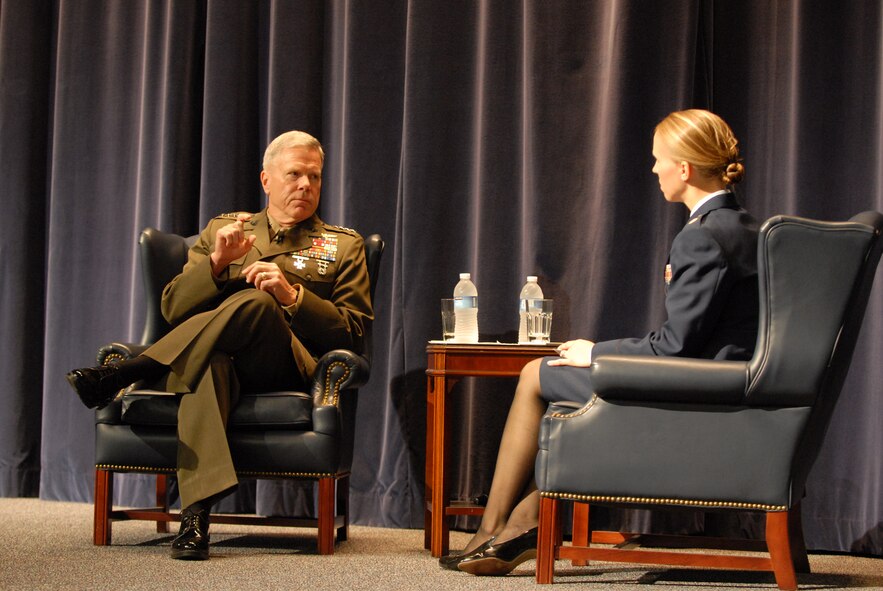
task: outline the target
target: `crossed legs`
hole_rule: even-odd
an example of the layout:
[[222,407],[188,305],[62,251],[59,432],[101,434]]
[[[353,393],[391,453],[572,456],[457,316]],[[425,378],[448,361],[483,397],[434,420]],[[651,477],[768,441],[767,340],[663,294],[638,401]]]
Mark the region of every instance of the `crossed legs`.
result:
[[213,503],[236,488],[237,479],[226,437],[226,421],[237,401],[240,385],[256,392],[299,387],[315,362],[305,354],[303,361],[295,359],[294,347],[296,343],[280,308],[271,295],[257,290],[244,290],[229,297],[213,310],[195,315],[174,329],[137,358],[109,367],[77,369],[69,373],[67,378],[83,402],[90,407],[101,407],[111,402],[118,390],[138,380],[162,380],[165,390],[183,394],[178,413],[178,478],[183,508],[181,531],[172,544],[172,554],[174,558],[208,559],[208,514]]
[[538,437],[541,420],[548,403],[541,397],[540,376],[541,358],[527,364],[522,370],[504,428],[492,483],[483,517],[477,532],[465,547],[463,554],[468,553],[496,535],[496,543],[507,541],[538,525],[539,495],[534,480],[534,467],[538,446]]

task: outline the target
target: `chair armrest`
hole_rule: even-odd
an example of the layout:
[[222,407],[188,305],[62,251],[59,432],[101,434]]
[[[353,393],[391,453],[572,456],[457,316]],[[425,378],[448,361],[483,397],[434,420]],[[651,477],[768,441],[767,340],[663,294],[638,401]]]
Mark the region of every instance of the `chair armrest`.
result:
[[566,415],[576,412],[583,408],[586,405],[571,401],[557,401],[549,403],[549,404],[546,410],[545,415],[559,416]]
[[133,358],[139,355],[149,347],[141,344],[114,342],[103,346],[99,350],[97,356],[97,361],[98,365],[106,365],[119,362],[128,359]]
[[313,376],[311,395],[316,406],[333,405],[337,407],[340,391],[358,388],[367,382],[370,372],[369,364],[365,358],[351,351],[339,349],[328,352],[320,358]]
[[[97,365],[108,365],[117,363],[137,356],[149,347],[149,346],[132,343],[114,342],[100,347],[97,354]],[[101,409],[96,410],[96,423],[117,424],[121,422],[122,402],[118,399]]]
[[591,376],[594,392],[605,400],[688,403],[724,404],[739,404],[743,402],[748,382],[748,363],[741,361],[721,361],[667,357],[610,355],[600,357],[593,362]]

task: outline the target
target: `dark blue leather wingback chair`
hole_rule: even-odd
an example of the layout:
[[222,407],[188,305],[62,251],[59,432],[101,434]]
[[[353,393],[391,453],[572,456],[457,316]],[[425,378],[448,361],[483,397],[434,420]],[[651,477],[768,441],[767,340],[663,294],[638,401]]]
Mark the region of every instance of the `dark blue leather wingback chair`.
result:
[[[324,355],[319,361],[309,392],[242,393],[228,420],[228,439],[238,475],[249,478],[317,480],[318,486],[316,518],[261,517],[252,515],[212,515],[212,522],[318,527],[318,553],[332,555],[336,536],[339,541],[347,539],[349,475],[353,454],[357,390],[369,377],[369,357],[337,349]],[[181,513],[170,511],[167,475],[176,473],[177,443],[176,429],[178,397],[150,390],[133,389],[96,414],[96,460],[94,542],[97,546],[110,544],[112,521],[133,519],[157,521],[158,532],[168,532],[168,521],[179,520]],[[100,349],[98,359],[100,365],[136,356],[171,329],[159,311],[163,287],[182,270],[195,237],[187,238],[149,228],[143,231],[139,240],[147,308],[141,344],[113,343]],[[157,475],[157,506],[146,509],[112,509],[114,472],[149,473]],[[377,234],[365,239],[366,259],[373,297],[385,242]]]
[[[748,362],[617,356],[599,357],[591,366],[595,396],[581,409],[551,406],[542,423],[536,467],[537,484],[542,496],[536,581],[552,583],[554,559],[617,561],[773,571],[780,589],[797,589],[796,572],[810,571],[798,513],[807,477],[819,451],[852,358],[880,256],[883,214],[866,211],[847,222],[831,223],[784,216],[772,217],[761,228],[758,248],[760,312],[759,334],[755,354]],[[747,556],[621,549],[591,546],[587,504],[639,508],[691,507],[710,510],[763,512],[766,516],[766,555]],[[563,500],[575,501],[574,543],[563,545],[558,504]],[[628,533],[621,538],[633,545],[641,541]],[[595,531],[595,541],[606,537]]]

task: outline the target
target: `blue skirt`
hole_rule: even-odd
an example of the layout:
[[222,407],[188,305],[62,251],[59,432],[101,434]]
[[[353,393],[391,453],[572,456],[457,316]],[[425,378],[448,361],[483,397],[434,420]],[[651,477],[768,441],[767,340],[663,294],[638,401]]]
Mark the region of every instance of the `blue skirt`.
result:
[[551,403],[553,402],[568,401],[583,404],[591,399],[593,392],[591,384],[591,372],[589,367],[557,366],[549,366],[547,362],[552,359],[558,359],[558,356],[543,358],[540,368],[540,385],[542,398]]

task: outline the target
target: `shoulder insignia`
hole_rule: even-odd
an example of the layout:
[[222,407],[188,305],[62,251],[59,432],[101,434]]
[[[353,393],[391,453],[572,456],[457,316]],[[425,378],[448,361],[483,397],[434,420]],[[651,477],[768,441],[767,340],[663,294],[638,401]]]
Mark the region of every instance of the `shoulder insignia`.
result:
[[348,234],[352,236],[359,236],[359,233],[354,229],[346,227],[335,225],[328,224],[324,224],[326,228],[337,232]]
[[215,218],[222,219],[237,219],[241,215],[245,215],[254,216],[254,214],[250,212],[242,211],[232,212],[220,214]]

